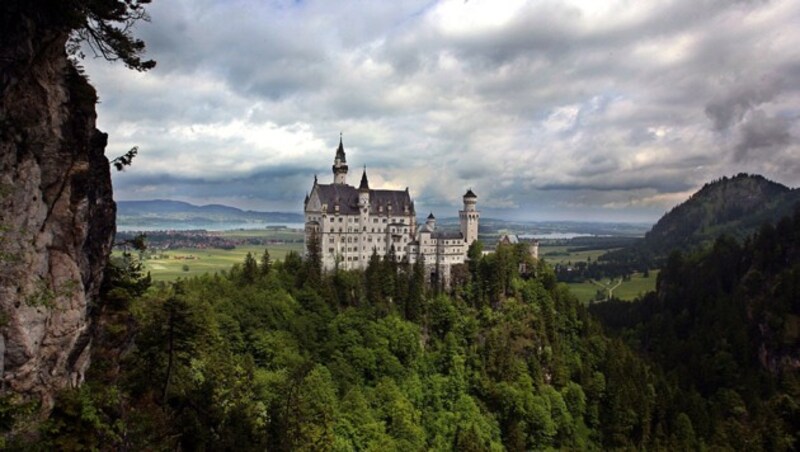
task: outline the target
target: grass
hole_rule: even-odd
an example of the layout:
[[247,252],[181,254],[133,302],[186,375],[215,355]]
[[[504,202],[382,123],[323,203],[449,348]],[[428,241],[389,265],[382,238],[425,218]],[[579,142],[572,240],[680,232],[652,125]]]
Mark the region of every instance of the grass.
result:
[[599,287],[589,282],[584,282],[580,283],[565,283],[568,285],[570,292],[576,296],[581,303],[588,304],[591,300],[595,299],[597,291]]
[[582,303],[588,303],[596,297],[597,290],[613,288],[612,294],[616,298],[627,301],[631,301],[648,292],[654,290],[659,270],[651,270],[648,277],[644,277],[641,273],[636,273],[631,276],[630,280],[620,282],[619,279],[611,280],[607,279],[599,281],[576,283],[567,283],[570,290]]
[[[183,277],[189,277],[209,273],[214,273],[230,269],[232,265],[243,262],[247,252],[252,253],[258,261],[266,248],[268,249],[272,260],[283,260],[289,251],[303,252],[303,232],[282,229],[278,230],[262,229],[254,230],[238,230],[226,231],[219,233],[225,237],[235,239],[259,238],[278,242],[265,245],[241,245],[231,250],[215,249],[181,248],[164,251],[156,251],[157,258],[149,258],[143,261],[146,269],[155,281],[168,281]],[[184,266],[189,267],[185,271]]]
[[641,273],[634,274],[629,281],[624,281],[622,285],[621,285],[612,292],[614,296],[622,300],[632,300],[650,291],[655,290],[655,286],[659,270],[651,270],[649,273],[649,277],[645,278]]
[[569,251],[570,246],[558,245],[540,245],[539,250],[539,256],[551,265],[573,263],[587,260],[596,261],[599,256],[609,251],[605,249],[585,251]]
[[[245,257],[248,252],[252,253],[257,260],[261,257],[265,247],[261,245],[247,245],[230,250],[212,249],[199,249],[183,248],[161,252],[158,259],[149,258],[144,261],[146,271],[150,272],[152,278],[156,281],[166,281],[208,273],[213,273],[229,269],[234,264],[243,262]],[[302,252],[302,243],[293,243],[291,244],[271,244],[266,246],[273,261],[283,259],[289,251]],[[184,266],[188,266],[188,270],[184,271]]]

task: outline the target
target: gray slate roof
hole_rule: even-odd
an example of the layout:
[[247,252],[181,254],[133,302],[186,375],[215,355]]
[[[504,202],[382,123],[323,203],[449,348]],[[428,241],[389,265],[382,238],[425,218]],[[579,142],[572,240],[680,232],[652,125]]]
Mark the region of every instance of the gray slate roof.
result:
[[[316,186],[322,204],[327,204],[327,213],[335,213],[334,205],[339,203],[339,213],[345,215],[353,215],[359,213],[358,206],[358,189],[350,185],[340,184],[319,184]],[[398,190],[369,190],[370,196],[370,214],[378,214],[382,205],[384,214],[388,212],[388,206],[392,205],[392,214],[399,215],[404,215],[404,205],[409,205],[409,215],[415,215],[414,205],[408,191]]]
[[435,231],[432,235],[433,238],[440,239],[463,239],[463,236],[461,232],[441,231]]

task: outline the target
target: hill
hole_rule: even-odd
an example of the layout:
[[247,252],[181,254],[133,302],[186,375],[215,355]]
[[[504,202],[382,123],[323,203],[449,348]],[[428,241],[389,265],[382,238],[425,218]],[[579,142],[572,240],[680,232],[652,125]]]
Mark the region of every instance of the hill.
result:
[[265,212],[239,209],[234,207],[216,204],[198,206],[185,202],[169,200],[148,200],[144,201],[118,201],[117,222],[121,228],[130,227],[173,227],[175,223],[194,225],[198,227],[223,223],[303,223],[303,215],[297,213],[277,212]]
[[731,178],[725,177],[707,184],[686,201],[665,214],[641,240],[636,242],[628,248],[609,253],[601,257],[603,261],[651,264],[662,261],[673,250],[691,251],[710,246],[718,236],[725,235],[740,239],[753,235],[763,223],[775,223],[781,218],[792,214],[796,205],[800,204],[800,191],[769,180],[759,175],[750,175],[741,173]]
[[781,220],[775,226],[767,224],[741,244],[728,237],[719,237],[710,248],[689,254],[672,253],[658,278],[657,290],[634,302],[612,301],[591,306],[590,311],[601,320],[608,332],[622,338],[648,358],[679,387],[678,408],[689,417],[697,435],[717,440],[725,437],[734,450],[795,450],[800,429],[800,409],[798,405],[800,368],[800,211]]

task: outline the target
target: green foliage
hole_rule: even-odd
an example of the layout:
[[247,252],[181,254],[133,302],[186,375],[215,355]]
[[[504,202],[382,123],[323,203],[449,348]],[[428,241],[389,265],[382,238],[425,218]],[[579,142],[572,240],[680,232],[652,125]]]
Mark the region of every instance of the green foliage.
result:
[[608,328],[648,355],[670,383],[660,382],[673,393],[691,395],[658,402],[663,405],[674,404],[673,440],[683,448],[697,449],[708,443],[723,448],[785,450],[797,446],[797,422],[791,421],[778,406],[790,394],[796,394],[797,368],[786,364],[797,358],[800,342],[795,319],[800,318],[800,283],[800,210],[793,216],[781,220],[777,226],[765,225],[755,235],[741,243],[727,236],[719,237],[709,249],[686,255],[679,252],[671,253],[658,277],[657,292],[634,303],[609,302],[593,306],[592,311],[602,319]]
[[140,71],[152,69],[155,65],[154,61],[141,59],[145,49],[145,43],[132,35],[137,22],[150,20],[145,9],[152,0],[8,0],[3,2],[0,12],[4,17],[10,16],[19,21],[24,19],[35,21],[37,29],[41,29],[45,33],[57,32],[71,34],[66,50],[70,56],[76,59],[85,57],[80,49],[83,43],[87,44],[95,56],[102,57],[110,61],[122,61],[126,67]]
[[130,166],[133,160],[138,153],[138,146],[134,146],[134,147],[124,154],[111,160],[110,162],[112,166],[114,166],[117,171],[123,171],[125,167]]
[[[135,268],[114,267],[115,278],[106,293],[111,306],[121,306],[116,328],[105,327],[106,338],[135,338],[135,345],[109,362],[122,361],[116,372],[91,372],[88,386],[61,399],[45,438],[49,447],[214,450],[384,450],[701,449],[714,445],[731,448],[790,448],[794,441],[800,384],[786,382],[794,390],[768,402],[781,433],[768,442],[741,437],[752,431],[752,417],[764,408],[753,409],[750,395],[718,379],[735,378],[739,341],[708,349],[700,369],[719,390],[707,392],[705,386],[685,389],[644,361],[621,339],[609,339],[546,264],[532,261],[515,247],[506,247],[494,255],[480,256],[473,247],[473,257],[449,294],[428,291],[422,266],[373,257],[366,271],[317,272],[313,255],[289,254],[282,263],[252,256],[222,275],[196,277],[147,289]],[[698,261],[676,256],[659,285],[678,289],[673,278]],[[780,280],[777,298],[792,306],[796,287],[790,273]],[[768,273],[764,270],[747,278],[750,287],[759,288]],[[728,258],[739,249],[724,242],[717,249]],[[767,316],[780,331],[793,331],[786,322]],[[772,253],[782,254],[771,242],[761,244]],[[731,283],[720,273],[719,289]],[[708,419],[725,419],[720,425],[710,425]]]

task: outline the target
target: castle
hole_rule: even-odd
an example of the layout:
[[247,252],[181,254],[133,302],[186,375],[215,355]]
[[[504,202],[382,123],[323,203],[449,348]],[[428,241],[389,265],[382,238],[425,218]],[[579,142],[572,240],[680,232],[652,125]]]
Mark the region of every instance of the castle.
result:
[[465,262],[469,246],[478,238],[478,227],[480,212],[476,209],[477,197],[470,188],[463,197],[463,210],[459,211],[460,223],[460,232],[437,231],[435,218],[431,212],[424,224],[418,225],[414,204],[408,190],[386,190],[370,188],[365,167],[358,188],[347,184],[348,165],[341,138],[334,160],[332,184],[320,184],[315,176],[311,192],[307,194],[304,203],[306,245],[315,233],[321,253],[323,269],[365,269],[373,252],[384,258],[393,252],[398,262],[406,261],[412,265],[421,259],[425,267],[427,276],[449,285],[451,265]]

